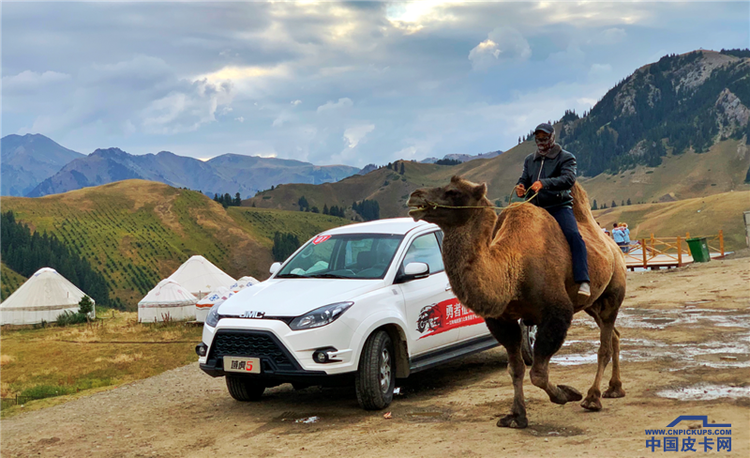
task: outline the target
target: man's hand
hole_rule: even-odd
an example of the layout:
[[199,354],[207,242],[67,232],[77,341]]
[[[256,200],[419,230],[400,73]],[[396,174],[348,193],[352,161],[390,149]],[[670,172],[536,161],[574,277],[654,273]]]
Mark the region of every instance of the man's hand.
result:
[[530,190],[536,193],[537,192],[543,188],[543,185],[541,181],[535,181],[531,186]]
[[515,190],[518,197],[524,197],[526,192],[525,187],[523,184],[518,184],[517,186],[516,184]]

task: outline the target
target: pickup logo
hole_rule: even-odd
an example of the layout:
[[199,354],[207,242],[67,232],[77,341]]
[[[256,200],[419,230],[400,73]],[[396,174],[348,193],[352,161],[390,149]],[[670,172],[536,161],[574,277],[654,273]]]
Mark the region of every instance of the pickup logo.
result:
[[483,322],[484,320],[462,305],[457,298],[453,298],[438,303],[429,305],[422,308],[417,322],[417,331],[423,334],[420,339],[451,330],[459,327],[475,325]]
[[265,313],[266,312],[250,311],[246,311],[240,316],[243,318],[254,318],[259,319],[264,317]]

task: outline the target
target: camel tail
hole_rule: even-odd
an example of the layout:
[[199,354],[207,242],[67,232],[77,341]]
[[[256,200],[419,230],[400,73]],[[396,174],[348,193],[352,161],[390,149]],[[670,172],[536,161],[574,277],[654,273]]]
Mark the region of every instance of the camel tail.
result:
[[582,222],[590,220],[596,222],[591,211],[591,205],[586,192],[580,184],[576,182],[571,189],[571,193],[573,198],[573,209],[576,220]]

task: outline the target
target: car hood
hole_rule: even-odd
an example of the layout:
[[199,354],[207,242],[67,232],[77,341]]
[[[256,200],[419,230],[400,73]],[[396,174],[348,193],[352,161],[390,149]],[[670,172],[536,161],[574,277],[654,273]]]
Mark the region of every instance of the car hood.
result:
[[316,279],[315,279],[273,279],[245,288],[222,303],[218,311],[220,315],[229,316],[240,316],[246,312],[262,312],[268,316],[280,316],[289,317],[302,315],[319,307],[338,302],[351,301],[361,295],[385,286],[383,280]]

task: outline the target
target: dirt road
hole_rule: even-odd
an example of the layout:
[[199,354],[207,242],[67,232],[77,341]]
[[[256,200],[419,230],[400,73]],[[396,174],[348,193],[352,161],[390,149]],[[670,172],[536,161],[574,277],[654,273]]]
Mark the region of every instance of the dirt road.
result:
[[[223,380],[206,377],[195,364],[50,408],[18,415],[2,421],[2,457],[143,457],[154,456],[177,457],[292,457],[303,456],[400,457],[553,456],[558,457],[725,456],[750,457],[750,258],[739,258],[668,271],[629,274],[628,293],[618,326],[622,334],[622,377],[627,396],[621,399],[604,399],[602,412],[587,412],[575,403],[561,406],[550,403],[544,393],[526,381],[525,389],[530,426],[523,431],[495,427],[497,416],[508,412],[513,392],[500,348],[419,374],[400,382],[401,392],[389,409],[393,419],[383,419],[384,412],[366,412],[359,409],[352,389],[308,389],[296,392],[288,384],[267,391],[262,402],[245,404],[233,401],[226,392]],[[696,440],[695,451],[671,452],[646,447],[646,439],[664,437],[645,434],[645,429],[664,428],[680,415],[706,415],[711,423],[731,423],[731,451],[717,451],[715,440],[707,453]],[[594,378],[597,332],[592,320],[578,314],[562,351],[553,360],[551,379],[586,391]],[[698,424],[692,421],[679,425],[687,429]],[[318,416],[314,423],[296,421]]]

